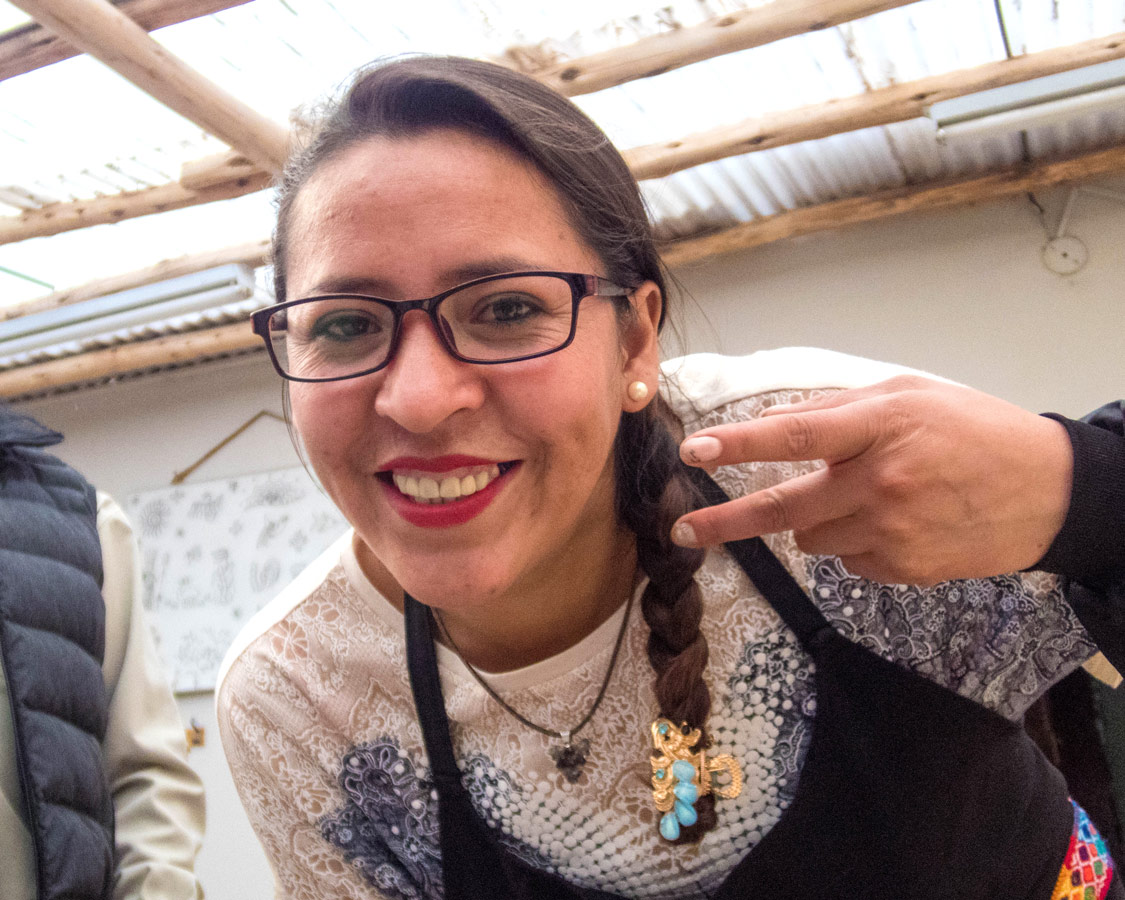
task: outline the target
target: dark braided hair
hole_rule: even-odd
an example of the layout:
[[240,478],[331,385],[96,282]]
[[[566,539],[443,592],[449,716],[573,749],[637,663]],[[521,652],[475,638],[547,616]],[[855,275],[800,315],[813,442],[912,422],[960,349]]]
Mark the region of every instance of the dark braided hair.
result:
[[[530,162],[552,183],[577,234],[603,260],[605,277],[630,287],[653,281],[667,299],[666,282],[639,188],[625,162],[601,130],[574,104],[531,78],[493,64],[460,58],[419,56],[380,63],[358,73],[345,95],[329,109],[309,146],[292,158],[281,179],[273,250],[275,294],[280,303],[286,299],[287,236],[293,205],[299,190],[322,165],[350,147],[372,137],[406,138],[439,128],[453,128],[499,143]],[[660,396],[637,413],[623,413],[615,444],[616,508],[620,520],[636,535],[639,563],[649,579],[641,604],[650,632],[648,655],[655,674],[655,692],[662,716],[701,730],[706,747],[710,695],[703,676],[709,652],[700,628],[703,599],[693,577],[703,560],[703,551],[681,548],[669,540],[673,522],[695,505],[695,490],[678,458],[677,439],[679,424]],[[715,824],[713,796],[697,800],[698,824],[682,830],[680,842],[696,841]],[[634,312],[626,298],[617,307],[622,329]]]
[[[698,493],[678,459],[678,446],[672,430],[679,424],[660,396],[640,413],[624,414],[615,443],[615,459],[618,517],[636,534],[638,561],[650,580],[642,597],[641,610],[650,629],[647,652],[655,675],[654,691],[663,717],[701,730],[701,745],[706,748],[710,742],[706,726],[711,704],[710,692],[703,676],[708,660],[708,643],[700,628],[703,596],[693,576],[704,560],[705,550],[675,546],[668,538],[674,521],[697,505]],[[696,842],[715,825],[714,796],[710,793],[696,800],[697,824],[682,830],[678,843]]]

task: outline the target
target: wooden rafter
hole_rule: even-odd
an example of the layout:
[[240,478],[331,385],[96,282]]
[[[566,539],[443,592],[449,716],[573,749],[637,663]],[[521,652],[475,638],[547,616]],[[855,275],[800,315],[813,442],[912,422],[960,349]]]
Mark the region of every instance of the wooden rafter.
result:
[[287,127],[266,118],[224,91],[168,51],[131,19],[104,0],[13,0],[14,4],[25,11],[41,24],[107,65],[162,103],[228,144],[268,172],[279,172],[286,158],[289,138]]
[[724,54],[759,46],[799,34],[823,29],[912,3],[917,0],[775,0],[763,6],[737,11],[700,24],[642,38],[634,43],[577,59],[542,67],[531,65],[519,51],[510,51],[503,60],[568,96],[590,93],[638,79],[652,76]]
[[[803,108],[779,112],[672,141],[630,149],[623,153],[638,179],[662,177],[691,166],[747,152],[821,138],[851,130],[888,124],[918,116],[932,103],[996,87],[1125,57],[1125,31],[1106,37],[943,74]],[[0,217],[0,244],[123,219],[249,193],[267,186],[266,174],[243,155],[233,151],[185,164],[177,190],[165,185],[98,200],[54,204],[16,216]],[[170,194],[175,196],[175,206],[167,206]]]
[[158,366],[172,365],[254,349],[262,343],[246,321],[228,325],[132,343],[0,372],[0,396],[10,397]]
[[[675,57],[675,67],[842,22],[910,3],[916,0],[777,0],[760,10],[746,10],[665,35],[659,35],[613,51],[571,61],[567,66],[593,72],[608,66],[623,77],[615,83],[656,74],[652,66],[638,66],[636,60],[651,51]],[[14,217],[0,217],[0,244],[48,235],[91,225],[117,221],[163,210],[169,192],[176,195],[177,208],[188,205],[193,194],[199,203],[218,198],[197,188],[225,184],[223,199],[260,189],[264,184],[252,176],[271,169],[266,166],[255,166],[237,144],[234,151],[186,165],[180,183],[183,190],[176,191],[166,185],[98,200],[55,204]],[[559,80],[550,69],[529,72],[549,84]],[[21,3],[57,2],[61,0],[17,0]],[[583,77],[578,84],[594,83]]]
[[[0,81],[79,55],[83,51],[35,22],[0,33]],[[147,32],[244,4],[250,0],[115,0],[114,5]]]
[[0,308],[0,322],[65,306],[224,265],[239,263],[257,267],[266,263],[269,254],[270,240],[261,240],[226,248],[168,259],[142,269],[92,281],[77,287],[62,290],[27,301]]
[[863,196],[838,200],[784,212],[730,228],[712,235],[669,243],[661,249],[667,266],[678,267],[729,252],[746,249],[784,239],[871,221],[920,210],[930,211],[993,201],[1058,184],[1125,173],[1125,144],[1052,162],[1013,166],[975,178],[908,185]]
[[25,211],[19,217],[0,217],[0,244],[18,241],[33,237],[51,235],[95,225],[112,223],[132,218],[240,196],[261,190],[269,185],[272,176],[254,166],[250,174],[240,176],[232,180],[193,190],[177,182],[153,188],[76,202],[51,204],[38,209]]
[[[713,256],[785,239],[916,211],[930,211],[993,201],[1058,184],[1125,172],[1125,143],[1111,148],[1046,163],[1013,167],[984,176],[903,187],[869,196],[846,199],[782,213],[708,236],[664,245],[662,255],[669,267],[678,268]],[[260,342],[245,322],[179,335],[170,336],[0,372],[0,397],[15,397],[146,368],[198,360],[254,348]]]
[[958,97],[1125,57],[1125,31],[1106,37],[923,78],[858,95],[764,115],[679,139],[630,149],[623,154],[639,180],[661,177],[710,161],[866,128],[886,125],[923,116],[932,104]]

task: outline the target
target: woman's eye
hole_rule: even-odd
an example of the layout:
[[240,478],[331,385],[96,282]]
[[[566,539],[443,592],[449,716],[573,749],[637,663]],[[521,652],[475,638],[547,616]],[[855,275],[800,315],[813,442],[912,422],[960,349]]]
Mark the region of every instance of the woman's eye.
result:
[[314,338],[325,338],[336,341],[347,341],[377,334],[382,330],[382,326],[373,316],[357,311],[342,311],[320,317],[311,332]]
[[514,324],[526,321],[542,312],[542,304],[532,296],[520,294],[497,295],[489,298],[482,308],[479,318],[486,323],[507,324]]

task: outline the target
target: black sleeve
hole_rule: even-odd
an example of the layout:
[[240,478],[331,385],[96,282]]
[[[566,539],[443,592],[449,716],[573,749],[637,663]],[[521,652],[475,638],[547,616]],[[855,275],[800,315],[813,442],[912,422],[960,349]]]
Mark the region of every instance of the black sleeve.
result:
[[1066,428],[1074,451],[1074,470],[1070,505],[1062,528],[1049,549],[1036,567],[1063,575],[1068,583],[1068,601],[1101,650],[1119,670],[1125,671],[1125,400],[1105,405],[1079,422],[1053,414],[1047,414]]
[[1104,578],[1125,568],[1125,400],[1101,408],[1082,421],[1075,421],[1053,414],[1047,414],[1066,428],[1074,451],[1074,468],[1070,506],[1062,528],[1049,549],[1036,567],[1061,574],[1096,587],[1104,583]]

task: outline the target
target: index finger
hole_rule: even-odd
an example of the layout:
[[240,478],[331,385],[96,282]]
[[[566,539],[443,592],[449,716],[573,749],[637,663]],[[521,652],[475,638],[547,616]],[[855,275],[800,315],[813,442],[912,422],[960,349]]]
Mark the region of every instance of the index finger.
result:
[[867,403],[854,403],[837,408],[780,414],[748,421],[715,426],[695,432],[681,443],[680,458],[689,465],[710,467],[758,461],[799,461],[823,459],[831,463],[849,459],[866,451],[881,436],[875,414]]
[[789,404],[770,406],[762,411],[762,416],[767,417],[780,414],[841,407],[848,404],[896,393],[929,389],[941,386],[941,382],[934,379],[912,374],[901,374],[870,385],[836,391],[815,399],[809,399]]

